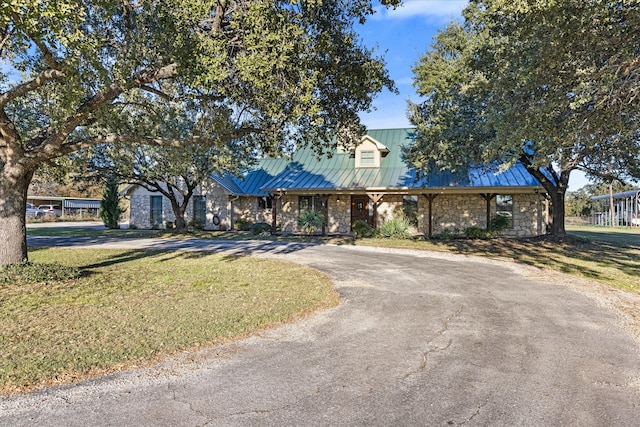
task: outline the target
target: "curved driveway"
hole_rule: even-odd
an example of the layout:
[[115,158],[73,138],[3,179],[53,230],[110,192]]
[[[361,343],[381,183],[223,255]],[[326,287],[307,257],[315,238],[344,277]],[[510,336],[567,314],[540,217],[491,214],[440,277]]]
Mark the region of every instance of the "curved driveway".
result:
[[[637,425],[640,415],[640,362],[638,343],[621,327],[619,315],[569,287],[532,281],[507,264],[492,263],[470,258],[405,251],[257,242],[170,241],[140,240],[129,242],[129,247],[229,251],[283,258],[330,273],[343,303],[338,307],[242,341],[194,353],[185,353],[157,367],[111,375],[107,377],[0,400],[0,425],[95,426],[223,426],[448,425],[537,426],[541,425],[610,426]],[[30,238],[30,244],[52,244],[49,238]],[[96,244],[90,240],[74,239],[75,246]],[[119,240],[105,243],[115,248],[124,242]],[[53,239],[59,244],[67,244],[64,239]]]

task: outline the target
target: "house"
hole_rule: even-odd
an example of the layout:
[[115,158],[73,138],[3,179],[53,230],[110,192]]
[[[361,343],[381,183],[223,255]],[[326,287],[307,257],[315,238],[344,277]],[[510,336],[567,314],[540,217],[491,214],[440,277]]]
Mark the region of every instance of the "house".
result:
[[[319,158],[311,148],[297,150],[290,159],[264,159],[251,171],[241,178],[230,176],[212,176],[208,182],[202,183],[187,213],[188,217],[204,225],[204,229],[232,229],[236,222],[265,222],[283,233],[299,233],[298,216],[306,210],[319,210],[324,218],[323,232],[342,234],[350,233],[354,222],[362,219],[375,228],[397,215],[403,214],[410,220],[416,233],[432,236],[442,233],[463,232],[466,227],[486,227],[492,216],[498,214],[512,217],[511,227],[505,234],[513,236],[531,236],[545,233],[548,210],[543,187],[519,163],[504,171],[473,168],[464,174],[431,173],[419,179],[404,160],[403,148],[412,143],[412,129],[369,130],[354,151],[337,150],[330,156]],[[139,228],[150,228],[173,220],[170,204],[159,195],[150,193],[140,187],[134,187],[128,191],[131,202],[130,223]]]

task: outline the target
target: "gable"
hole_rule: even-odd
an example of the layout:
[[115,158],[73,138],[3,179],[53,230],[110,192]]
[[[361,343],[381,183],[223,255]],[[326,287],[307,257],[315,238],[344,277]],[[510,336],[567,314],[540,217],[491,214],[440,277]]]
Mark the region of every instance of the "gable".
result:
[[365,135],[356,148],[355,153],[355,168],[379,168],[381,165],[381,159],[389,153],[389,149],[384,145],[369,135]]

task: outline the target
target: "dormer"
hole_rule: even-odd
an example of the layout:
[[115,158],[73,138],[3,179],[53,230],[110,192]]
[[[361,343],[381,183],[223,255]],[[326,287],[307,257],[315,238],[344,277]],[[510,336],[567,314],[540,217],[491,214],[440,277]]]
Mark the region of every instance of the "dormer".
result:
[[355,153],[355,168],[379,168],[381,163],[381,159],[389,153],[389,149],[384,145],[370,136],[365,135],[356,148]]

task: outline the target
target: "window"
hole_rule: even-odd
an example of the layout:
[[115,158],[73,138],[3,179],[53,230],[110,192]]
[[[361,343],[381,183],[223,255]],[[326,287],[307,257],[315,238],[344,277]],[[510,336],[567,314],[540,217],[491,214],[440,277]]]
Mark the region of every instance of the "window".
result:
[[374,151],[361,151],[360,154],[360,164],[363,165],[373,165],[375,159],[374,155]]
[[150,201],[150,221],[152,226],[158,226],[162,224],[163,220],[163,215],[162,196],[151,196]]
[[193,201],[193,216],[194,222],[200,225],[204,226],[206,222],[206,201],[205,196],[194,196]]
[[418,195],[404,195],[403,198],[403,203],[402,207],[404,216],[412,226],[417,227],[418,225]]
[[510,227],[514,226],[513,225],[513,196],[509,195],[496,195],[496,215],[504,216],[510,218]]
[[299,213],[302,213],[310,210],[314,210],[314,200],[313,196],[299,196]]
[[270,196],[265,196],[261,197],[258,197],[258,208],[261,209],[272,209],[273,202],[273,198]]

